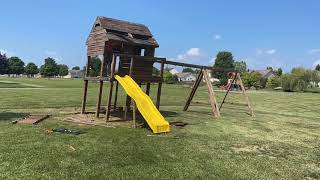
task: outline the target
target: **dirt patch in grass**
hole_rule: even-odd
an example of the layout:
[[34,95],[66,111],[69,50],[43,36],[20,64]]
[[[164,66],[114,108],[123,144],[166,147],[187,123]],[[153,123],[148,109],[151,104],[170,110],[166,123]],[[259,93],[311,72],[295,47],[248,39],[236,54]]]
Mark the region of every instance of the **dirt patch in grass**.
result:
[[267,148],[256,145],[239,144],[236,144],[231,147],[231,148],[233,152],[238,153],[260,153],[264,151],[266,151],[266,149]]

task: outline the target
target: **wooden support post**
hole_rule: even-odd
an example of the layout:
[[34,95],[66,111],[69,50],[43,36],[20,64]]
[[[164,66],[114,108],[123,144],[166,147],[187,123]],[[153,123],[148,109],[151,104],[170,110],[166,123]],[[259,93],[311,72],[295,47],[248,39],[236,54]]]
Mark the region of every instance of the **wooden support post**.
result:
[[193,87],[189,95],[186,103],[184,107],[183,111],[187,111],[190,104],[192,100],[199,85],[201,81],[203,76],[203,72],[202,69],[201,69]]
[[85,114],[86,103],[87,95],[88,84],[88,80],[84,80],[84,87],[83,96],[82,105],[81,114]]
[[146,93],[149,97],[150,91],[150,83],[147,83],[146,86]]
[[159,110],[160,106],[161,91],[162,87],[163,76],[164,66],[164,61],[161,61],[161,65],[160,72],[161,81],[158,85],[157,97],[156,104],[157,109]]
[[[126,102],[125,110],[124,115],[124,120],[127,120],[127,113],[129,112],[130,108],[131,100],[130,96],[127,95]],[[132,77],[133,67],[134,63],[134,59],[135,58],[131,57],[130,66],[129,72],[129,76]]]
[[216,118],[220,117],[219,107],[218,107],[214,91],[213,92],[213,88],[211,82],[209,78],[208,73],[207,71],[203,69],[202,72],[203,70],[203,76],[207,86],[209,95],[209,99],[212,109],[213,114]]
[[100,113],[101,101],[102,95],[103,85],[103,81],[100,80],[99,83],[99,87],[98,98],[96,108],[96,112],[95,116],[98,118]]
[[231,89],[232,84],[234,83],[237,78],[237,74],[236,74],[231,83],[230,86],[229,86],[227,91],[223,99],[223,100],[220,105],[219,110],[221,111],[223,104],[224,104],[227,97]]
[[106,114],[106,120],[109,120],[111,107],[112,96],[113,88],[114,75],[115,69],[116,59],[114,54],[112,57],[111,70],[110,85],[110,89],[108,99]]
[[[82,103],[81,114],[84,114],[85,113],[86,105],[87,94],[88,84],[88,80],[84,80],[84,85],[83,98]],[[87,60],[86,69],[85,76],[86,78],[89,74],[90,65],[91,57],[89,56],[87,56]]]
[[103,89],[103,82],[102,78],[104,77],[104,72],[106,59],[106,55],[104,55],[103,62],[102,60],[100,71],[100,78],[101,78],[99,82],[99,87],[98,98],[96,108],[96,112],[95,116],[98,118],[100,113],[101,101]]
[[132,117],[133,115],[132,119],[133,117],[133,124],[135,129],[136,127],[136,104],[134,100],[133,103],[133,113]]
[[241,78],[239,73],[238,75],[237,73],[237,78],[239,82],[242,92],[242,93],[245,97],[247,105],[252,117],[255,117],[255,115],[252,107],[248,96],[247,94]]
[[114,107],[115,110],[117,106],[117,102],[118,90],[119,83],[117,80],[116,82],[116,86],[115,93],[114,104],[113,108]]

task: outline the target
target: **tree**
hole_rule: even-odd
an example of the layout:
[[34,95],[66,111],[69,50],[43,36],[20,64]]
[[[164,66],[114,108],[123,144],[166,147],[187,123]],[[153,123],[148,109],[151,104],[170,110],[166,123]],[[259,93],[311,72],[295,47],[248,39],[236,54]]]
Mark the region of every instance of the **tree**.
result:
[[0,52],[0,74],[6,74],[8,71],[8,60],[5,54],[2,55]]
[[241,73],[243,73],[247,71],[247,66],[246,62],[242,61],[235,61],[234,64],[235,71],[236,70]]
[[178,77],[176,75],[172,75],[169,71],[164,71],[163,75],[164,81],[165,82],[169,84],[172,84],[178,81]]
[[[215,64],[212,66],[215,68],[230,69],[234,69],[234,61],[233,56],[231,52],[223,51],[218,53],[215,60]],[[213,71],[212,76],[219,79],[221,84],[226,84],[228,80],[229,76],[228,78],[227,72],[221,72]]]
[[268,88],[275,88],[281,86],[281,78],[278,76],[274,76],[269,79],[268,80],[266,86]]
[[266,69],[269,70],[273,71],[273,68],[268,66]]
[[160,70],[155,67],[153,67],[152,71],[152,75],[156,76],[160,75]]
[[276,73],[277,76],[281,76],[283,72],[282,68],[278,68],[275,73]]
[[317,64],[317,67],[316,65],[315,70],[320,71],[320,64]]
[[76,66],[71,69],[73,70],[80,70],[80,67],[78,66]]
[[242,74],[242,79],[245,87],[246,86],[248,88],[255,87],[257,90],[260,86],[261,88],[261,78],[262,80],[261,74],[260,74],[257,72],[246,72]]
[[25,68],[25,72],[28,76],[29,78],[29,76],[34,77],[34,75],[38,73],[39,71],[38,67],[33,63],[31,62],[32,63],[28,63]]
[[57,63],[56,64],[55,59],[49,57],[45,59],[45,64],[41,66],[40,70],[40,74],[44,76],[45,77],[53,77],[58,75],[59,71],[59,69]]
[[100,75],[101,60],[97,57],[93,57],[90,62],[90,66],[91,68],[89,70],[89,75],[93,77],[96,77]]
[[194,70],[191,68],[185,68],[181,71],[185,73],[189,72],[190,73],[194,73]]
[[68,66],[63,64],[59,64],[58,67],[58,73],[60,77],[68,75],[69,70]]
[[16,75],[24,73],[24,66],[25,64],[20,58],[16,57],[10,57],[8,60],[8,74],[16,74]]
[[315,69],[312,73],[312,80],[314,83],[315,87],[319,87],[320,77],[320,71],[316,70]]

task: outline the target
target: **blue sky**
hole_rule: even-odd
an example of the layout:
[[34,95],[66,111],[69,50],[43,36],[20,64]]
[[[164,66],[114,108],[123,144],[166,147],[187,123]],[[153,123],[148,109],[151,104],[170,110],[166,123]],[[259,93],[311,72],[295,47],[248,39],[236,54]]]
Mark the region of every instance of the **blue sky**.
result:
[[271,0],[265,1],[243,0],[239,1],[233,0],[199,0],[195,1],[169,0],[154,1],[142,0],[123,0],[116,1],[100,0],[83,1],[69,0],[32,0],[26,1],[9,0],[1,2],[0,45],[1,52],[5,52],[10,56],[19,56],[26,62],[34,62],[39,65],[43,64],[43,59],[49,56],[56,58],[59,63],[63,63],[69,66],[84,65],[86,60],[86,49],[85,42],[96,16],[104,16],[142,23],[148,25],[160,45],[156,52],[157,56],[165,57],[179,61],[200,64],[210,64],[218,51],[228,50],[232,52],[236,60],[245,60],[251,69],[263,69],[267,66],[282,67],[287,71],[296,66],[303,66],[309,68],[320,62],[320,0],[314,0]]

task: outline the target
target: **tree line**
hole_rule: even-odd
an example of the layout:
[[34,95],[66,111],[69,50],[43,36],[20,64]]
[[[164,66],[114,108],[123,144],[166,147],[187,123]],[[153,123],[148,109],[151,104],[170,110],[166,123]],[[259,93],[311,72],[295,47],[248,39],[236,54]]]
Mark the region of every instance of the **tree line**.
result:
[[[29,77],[35,77],[33,76],[39,73],[44,77],[52,77],[61,76],[59,77],[65,76],[68,74],[69,70],[68,66],[64,64],[57,64],[55,59],[50,57],[49,57],[44,60],[44,64],[39,67],[35,64],[36,63],[31,62],[26,65],[25,64],[19,57],[13,57],[7,58],[5,54],[0,54],[0,74],[8,74],[8,76],[13,75],[19,75],[24,74],[28,76]],[[80,66],[76,66],[71,69],[75,70],[80,70]]]
[[[293,92],[296,91],[304,91],[308,88],[319,87],[320,79],[320,65],[317,65],[314,70],[301,67],[297,67],[292,69],[289,73],[283,73],[282,68],[274,69],[270,67],[265,68],[271,72],[272,72],[273,76],[269,79],[265,78],[258,72],[254,71],[250,71],[244,61],[235,61],[231,52],[219,52],[216,57],[215,62],[213,66],[215,68],[234,69],[241,73],[241,75],[244,85],[248,88],[253,87],[257,89],[262,88],[279,88],[285,91]],[[212,76],[219,79],[220,81],[218,85],[222,85],[226,84],[229,78],[226,72],[212,72]]]

